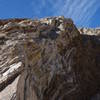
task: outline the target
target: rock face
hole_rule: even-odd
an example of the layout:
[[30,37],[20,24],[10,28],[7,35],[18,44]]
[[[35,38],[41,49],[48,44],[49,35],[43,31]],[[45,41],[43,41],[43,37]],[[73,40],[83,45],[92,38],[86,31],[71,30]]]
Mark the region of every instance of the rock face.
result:
[[80,28],[78,29],[80,32],[80,34],[89,35],[93,36],[92,35],[100,36],[100,28],[93,29],[91,28]]
[[[99,96],[100,90],[100,35],[100,30],[98,29],[89,29],[81,28],[77,29],[73,23],[71,19],[67,19],[61,16],[59,17],[54,17],[37,20],[23,19],[0,20],[0,100],[100,100],[100,94]],[[12,91],[8,93],[7,91]]]

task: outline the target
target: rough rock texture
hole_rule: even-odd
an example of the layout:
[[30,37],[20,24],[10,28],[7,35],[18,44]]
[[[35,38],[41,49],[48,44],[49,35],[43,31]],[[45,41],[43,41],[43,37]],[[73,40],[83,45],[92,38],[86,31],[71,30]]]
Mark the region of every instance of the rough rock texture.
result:
[[89,35],[93,36],[92,35],[100,36],[100,28],[94,28],[96,29],[90,28],[81,28],[77,29],[80,31],[80,34]]
[[37,20],[25,19],[18,19],[0,20],[0,100],[100,100],[100,96],[99,92],[100,86],[100,29],[91,29],[81,28],[77,29],[71,20],[72,19],[67,19],[61,16],[62,17],[54,17]]

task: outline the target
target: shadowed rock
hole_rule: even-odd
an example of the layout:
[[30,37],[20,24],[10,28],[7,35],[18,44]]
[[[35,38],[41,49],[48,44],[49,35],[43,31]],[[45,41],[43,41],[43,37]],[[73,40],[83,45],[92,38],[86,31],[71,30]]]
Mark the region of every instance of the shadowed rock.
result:
[[[99,89],[100,85],[100,77],[99,70],[100,72],[99,64],[100,66],[98,59],[99,61],[100,47],[99,49],[100,43],[96,44],[96,38],[94,39],[90,36],[86,36],[80,35],[78,31],[72,22],[66,19],[62,19],[63,23],[63,26],[64,30],[59,32],[59,33],[56,38],[55,35],[53,39],[51,38],[52,32],[50,29],[49,32],[51,34],[48,34],[48,28],[45,28],[45,30],[41,28],[40,29],[41,38],[37,36],[37,40],[33,39],[32,41],[28,40],[26,41],[24,45],[25,53],[25,59],[26,64],[25,69],[21,76],[19,80],[17,91],[17,100],[90,100],[91,96],[96,93]],[[54,26],[50,25],[49,25],[50,28]],[[56,30],[55,33],[52,33],[56,35]],[[41,35],[44,34],[45,32],[45,36]],[[59,23],[59,20],[55,21],[57,22],[58,21]],[[96,46],[95,50],[94,46]]]

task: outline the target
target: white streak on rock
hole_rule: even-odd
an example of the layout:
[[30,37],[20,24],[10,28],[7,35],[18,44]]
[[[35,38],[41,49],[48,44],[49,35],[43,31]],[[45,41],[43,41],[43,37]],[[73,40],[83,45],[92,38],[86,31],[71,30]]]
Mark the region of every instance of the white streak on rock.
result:
[[10,66],[9,70],[8,70],[2,75],[5,76],[6,76],[11,73],[15,70],[19,68],[22,64],[22,62],[17,63],[16,65],[16,63]]

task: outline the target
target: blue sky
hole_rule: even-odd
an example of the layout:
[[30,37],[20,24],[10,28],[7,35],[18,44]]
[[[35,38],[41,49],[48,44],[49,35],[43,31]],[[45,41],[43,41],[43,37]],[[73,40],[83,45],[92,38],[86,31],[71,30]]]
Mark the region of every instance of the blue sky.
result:
[[69,18],[72,18],[75,24],[80,27],[100,27],[100,0],[0,0],[0,19],[11,18],[39,18],[51,16],[57,16],[62,15]]

